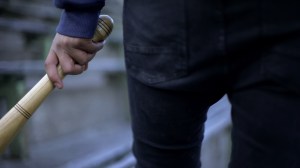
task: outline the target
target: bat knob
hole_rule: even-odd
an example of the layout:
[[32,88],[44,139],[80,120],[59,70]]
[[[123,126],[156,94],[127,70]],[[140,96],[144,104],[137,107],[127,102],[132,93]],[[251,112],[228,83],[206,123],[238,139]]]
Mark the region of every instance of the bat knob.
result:
[[110,16],[106,15],[100,15],[98,21],[97,27],[94,35],[92,39],[95,42],[99,42],[104,40],[109,36],[112,31],[114,22],[112,18]]

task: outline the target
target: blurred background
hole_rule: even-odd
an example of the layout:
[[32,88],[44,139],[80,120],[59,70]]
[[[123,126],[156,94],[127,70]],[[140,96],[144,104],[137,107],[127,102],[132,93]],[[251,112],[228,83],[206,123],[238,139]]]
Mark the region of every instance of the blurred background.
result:
[[[115,21],[114,29],[106,44],[105,48],[101,50],[89,65],[89,69],[81,76],[67,76],[64,81],[65,85],[64,90],[54,90],[31,118],[6,151],[0,157],[0,168],[117,168],[133,168],[135,161],[131,152],[131,143],[132,143],[126,81],[126,77],[122,44],[122,8],[123,0],[108,0],[102,14],[109,14]],[[0,0],[0,113],[1,117],[30,89],[44,76],[44,60],[47,55],[60,15],[61,11],[55,8],[50,0]],[[226,168],[230,154],[230,105],[225,95],[220,101],[210,108],[208,115],[202,152],[203,168]]]

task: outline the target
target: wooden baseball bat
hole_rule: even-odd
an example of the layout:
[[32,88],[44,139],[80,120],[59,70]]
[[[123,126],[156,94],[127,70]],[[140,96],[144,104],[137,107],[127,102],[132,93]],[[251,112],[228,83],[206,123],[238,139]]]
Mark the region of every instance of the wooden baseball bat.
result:
[[[0,123],[0,153],[3,153],[6,148],[26,122],[33,114],[40,105],[44,100],[51,92],[54,88],[54,86],[46,74],[24,97],[1,118]],[[113,22],[112,18],[107,15],[100,15],[99,18],[97,28],[94,35],[92,39],[95,42],[103,41],[111,32],[113,28]],[[64,75],[62,70],[60,66],[58,66],[58,71],[61,78],[63,79]]]

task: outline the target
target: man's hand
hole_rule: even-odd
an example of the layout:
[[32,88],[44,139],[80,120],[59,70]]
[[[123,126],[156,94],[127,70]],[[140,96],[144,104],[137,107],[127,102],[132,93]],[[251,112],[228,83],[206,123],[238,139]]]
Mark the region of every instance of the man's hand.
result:
[[59,63],[62,68],[64,74],[70,74],[75,75],[80,74],[87,69],[89,61],[91,61],[94,57],[97,52],[98,51],[103,48],[104,42],[93,43],[91,39],[74,38],[62,35],[57,33],[53,40],[52,45],[49,52],[45,62],[45,68],[49,78],[53,83],[59,89],[63,88],[63,83],[58,74],[57,67]]

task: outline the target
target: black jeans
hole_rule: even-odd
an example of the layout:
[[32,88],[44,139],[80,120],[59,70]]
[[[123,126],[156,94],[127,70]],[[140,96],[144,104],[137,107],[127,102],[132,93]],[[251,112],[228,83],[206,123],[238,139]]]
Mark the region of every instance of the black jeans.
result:
[[211,0],[207,1],[201,0],[124,0],[124,44],[127,69],[133,132],[134,136],[133,152],[137,160],[137,168],[197,168],[201,166],[200,159],[200,152],[207,109],[225,94],[229,97],[232,107],[232,117],[233,123],[231,160],[229,164],[229,168],[300,168],[300,142],[300,9],[300,0]]

